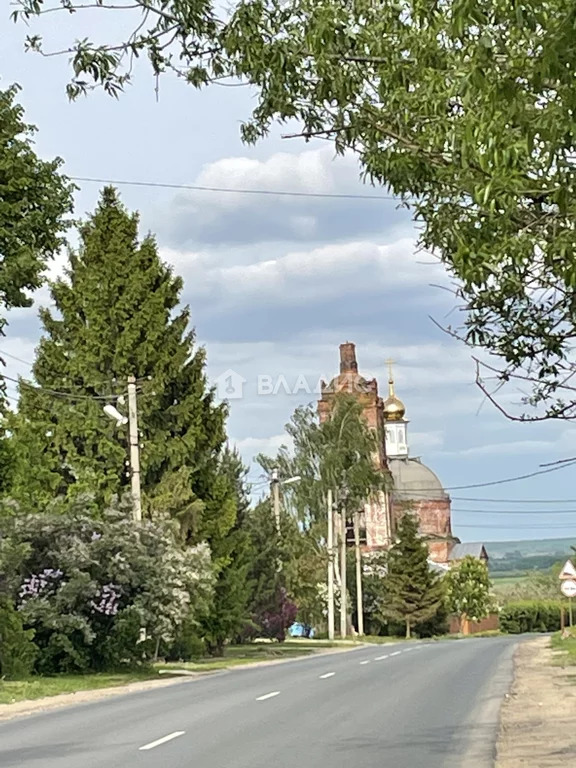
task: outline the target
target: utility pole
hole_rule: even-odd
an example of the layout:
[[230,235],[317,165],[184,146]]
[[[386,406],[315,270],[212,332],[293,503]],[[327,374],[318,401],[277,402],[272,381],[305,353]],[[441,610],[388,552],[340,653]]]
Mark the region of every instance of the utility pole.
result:
[[327,495],[327,513],[328,517],[327,538],[328,562],[328,575],[327,579],[328,597],[328,639],[333,641],[335,634],[334,587],[334,521],[333,494],[332,489],[329,489]]
[[280,534],[280,484],[278,474],[278,468],[272,469],[271,482],[271,489],[275,522],[277,533]]
[[347,634],[347,584],[346,561],[346,517],[345,510],[343,507],[340,514],[341,520],[341,533],[340,531],[341,544],[340,555],[341,559],[340,563],[341,579],[340,612],[340,634],[342,638],[346,638]]
[[359,636],[364,636],[364,630],[363,601],[362,578],[362,556],[360,546],[360,514],[357,509],[354,514],[354,531],[355,547],[356,569],[357,614],[357,631]]
[[129,435],[130,458],[131,476],[131,483],[133,503],[133,519],[136,521],[141,521],[142,517],[140,480],[140,464],[137,407],[136,381],[135,376],[128,376]]

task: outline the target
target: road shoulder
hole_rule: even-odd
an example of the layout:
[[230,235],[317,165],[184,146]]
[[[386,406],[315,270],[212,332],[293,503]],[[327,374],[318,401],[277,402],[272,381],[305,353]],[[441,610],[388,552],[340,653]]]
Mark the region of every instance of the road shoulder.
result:
[[514,660],[514,682],[502,708],[500,733],[497,750],[496,768],[565,768],[576,763],[576,667],[561,667],[553,665],[555,653],[550,646],[550,637],[546,636],[518,644]]

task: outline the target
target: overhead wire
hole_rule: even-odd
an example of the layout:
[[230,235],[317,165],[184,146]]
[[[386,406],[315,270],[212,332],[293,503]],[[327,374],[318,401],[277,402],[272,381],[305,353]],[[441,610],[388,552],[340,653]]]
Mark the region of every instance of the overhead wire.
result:
[[500,516],[505,515],[524,515],[537,514],[547,516],[547,515],[572,514],[576,514],[576,509],[537,510],[532,509],[524,510],[515,509],[511,510],[497,510],[475,509],[456,509],[452,508],[451,510],[452,514],[465,514],[469,513],[474,514],[483,514]]
[[[545,469],[537,470],[525,474],[503,479],[478,483],[456,486],[448,486],[443,488],[444,491],[469,489],[499,485],[522,480],[529,479],[533,477],[553,472],[570,467],[576,464],[576,458],[569,463],[566,463]],[[432,492],[438,492],[438,487],[420,488],[415,492],[411,492],[411,496],[421,496],[423,500],[427,497],[426,494]]]
[[495,499],[485,498],[463,497],[452,496],[451,501],[482,503],[496,503],[531,504],[559,504],[572,503],[576,504],[576,499]]
[[373,195],[357,193],[319,193],[300,191],[256,189],[222,187],[146,181],[117,180],[89,177],[80,177],[70,176],[71,181],[86,183],[110,184],[121,186],[133,186],[171,189],[206,192],[287,197],[354,200],[387,200],[400,202],[401,198],[391,195]]
[[2,374],[1,377],[6,380],[18,384],[23,384],[28,387],[39,392],[63,399],[80,400],[104,400],[109,401],[118,399],[119,394],[109,395],[89,395],[85,394],[68,392],[42,387],[24,379],[18,379]]

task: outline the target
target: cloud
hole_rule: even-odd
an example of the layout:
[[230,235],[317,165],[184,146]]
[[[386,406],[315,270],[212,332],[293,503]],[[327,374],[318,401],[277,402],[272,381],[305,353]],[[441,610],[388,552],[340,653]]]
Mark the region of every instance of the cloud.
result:
[[444,432],[439,430],[436,431],[424,432],[414,432],[409,434],[409,442],[412,453],[417,453],[421,451],[430,451],[435,452],[434,450],[444,445]]
[[197,306],[206,306],[208,313],[230,313],[240,308],[248,307],[249,311],[282,307],[291,308],[309,305],[317,307],[321,304],[342,300],[350,313],[356,306],[361,309],[364,304],[372,300],[382,308],[384,294],[388,304],[399,298],[416,300],[426,289],[431,297],[445,302],[444,294],[425,287],[431,282],[442,282],[445,278],[443,267],[425,256],[415,254],[416,245],[413,238],[404,237],[389,243],[359,241],[331,244],[305,250],[293,250],[260,260],[228,264],[205,253],[185,253],[169,250],[162,250],[162,257],[174,266],[186,279],[186,298]]
[[230,441],[238,450],[245,464],[252,467],[249,477],[250,481],[260,485],[264,477],[263,470],[255,463],[255,459],[260,453],[271,457],[276,455],[282,446],[286,446],[290,450],[293,446],[293,440],[286,434],[278,434],[267,437],[257,438],[251,437]]
[[[398,211],[399,204],[382,189],[360,183],[357,159],[352,153],[336,158],[331,146],[295,153],[279,152],[264,160],[245,157],[228,157],[206,164],[193,181],[193,185],[221,190],[217,192],[189,191],[179,193],[158,219],[155,229],[173,246],[180,247],[191,244],[239,244],[286,241],[299,242],[319,242],[350,238],[409,225],[411,216],[404,210]],[[311,196],[297,196],[250,193],[256,190],[268,193],[283,191]],[[346,199],[313,197],[317,195],[351,195]],[[246,190],[242,193],[221,191],[230,189]],[[385,199],[364,199],[360,196],[380,197]]]

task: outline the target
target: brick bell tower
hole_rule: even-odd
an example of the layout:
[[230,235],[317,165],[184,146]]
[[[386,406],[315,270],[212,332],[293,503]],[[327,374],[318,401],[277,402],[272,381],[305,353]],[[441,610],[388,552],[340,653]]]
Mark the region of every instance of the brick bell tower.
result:
[[[358,373],[355,344],[347,342],[340,345],[340,373],[329,383],[321,381],[321,396],[317,407],[320,424],[330,418],[335,399],[340,394],[353,395],[361,405],[366,423],[377,435],[377,443],[374,458],[375,466],[384,473],[389,474],[386,455],[384,403],[378,392],[378,384],[376,379],[367,380]],[[365,533],[365,550],[370,551],[386,548],[391,543],[391,517],[387,494],[381,493],[378,497],[365,505],[361,525]]]

